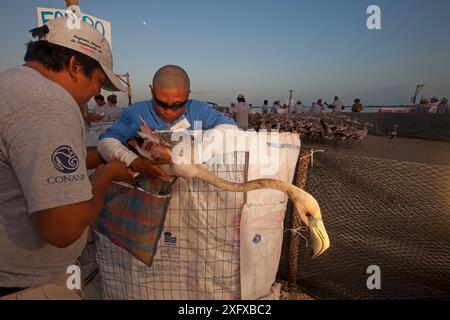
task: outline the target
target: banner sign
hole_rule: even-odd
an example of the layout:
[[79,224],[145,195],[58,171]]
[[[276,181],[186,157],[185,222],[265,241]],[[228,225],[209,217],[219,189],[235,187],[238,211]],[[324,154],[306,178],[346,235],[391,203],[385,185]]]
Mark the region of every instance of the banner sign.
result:
[[[81,13],[81,19],[86,22],[90,24],[100,32],[104,35],[111,45],[112,36],[111,35],[111,22],[101,19],[100,18],[83,13]],[[63,9],[46,8],[38,7],[37,9],[38,25],[39,27],[45,24],[49,21],[56,18],[66,16],[73,12],[71,10]]]

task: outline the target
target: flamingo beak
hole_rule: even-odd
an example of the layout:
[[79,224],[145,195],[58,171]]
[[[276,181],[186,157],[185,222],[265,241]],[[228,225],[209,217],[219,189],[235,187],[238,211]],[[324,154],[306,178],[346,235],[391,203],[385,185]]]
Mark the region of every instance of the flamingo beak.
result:
[[312,259],[316,258],[324,253],[330,246],[330,241],[324,224],[321,218],[313,218],[309,217],[309,226],[311,234],[312,244]]
[[320,207],[316,199],[310,194],[296,187],[293,192],[289,194],[290,197],[293,202],[297,212],[301,220],[305,226],[309,227],[312,244],[312,259],[316,258],[325,252],[330,246],[330,241],[324,224],[322,218]]

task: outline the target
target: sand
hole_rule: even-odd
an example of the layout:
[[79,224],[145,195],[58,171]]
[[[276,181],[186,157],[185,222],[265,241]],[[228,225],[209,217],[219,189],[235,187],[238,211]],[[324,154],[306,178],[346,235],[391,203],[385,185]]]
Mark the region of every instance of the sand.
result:
[[450,142],[425,140],[423,139],[401,138],[391,141],[386,137],[374,136],[367,136],[360,145],[356,145],[350,148],[342,147],[338,147],[336,151],[333,146],[320,144],[312,145],[304,144],[303,146],[313,147],[315,149],[322,149],[328,152],[336,152],[340,154],[365,157],[379,158],[410,162],[439,165],[445,165],[450,166]]

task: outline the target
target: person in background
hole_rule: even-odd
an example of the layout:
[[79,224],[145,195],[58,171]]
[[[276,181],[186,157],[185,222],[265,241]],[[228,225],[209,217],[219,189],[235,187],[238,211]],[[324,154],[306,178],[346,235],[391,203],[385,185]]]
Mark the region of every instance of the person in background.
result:
[[235,109],[235,117],[238,128],[244,130],[244,131],[248,130],[248,127],[249,115],[252,114],[250,106],[246,104],[246,102],[245,98],[243,94],[239,94],[237,98],[238,103],[236,104]]
[[235,102],[231,102],[230,105],[230,107],[228,107],[227,115],[235,120],[235,107],[236,103]]
[[96,106],[94,107],[94,111],[101,111],[96,113],[99,113],[103,111],[106,105],[106,104],[104,96],[100,94],[94,97],[94,101],[96,102]]
[[435,113],[433,114],[437,113],[437,107],[439,104],[440,103],[439,99],[435,96],[431,98],[429,105],[430,108],[429,113]]
[[281,108],[280,104],[280,100],[275,100],[272,107],[271,112],[272,113],[276,114],[280,113]]
[[420,104],[416,106],[415,113],[420,114],[422,114],[429,113],[430,109],[430,103],[428,99],[424,98],[423,97],[420,101]]
[[360,99],[356,98],[355,100],[354,98],[354,103],[352,107],[352,112],[363,112],[364,108],[364,106]]
[[108,107],[106,113],[106,117],[107,121],[116,121],[120,116],[123,110],[118,106],[117,105],[117,96],[113,94],[107,97],[108,105]]
[[310,111],[312,113],[321,113],[323,112],[325,108],[324,109],[323,101],[322,99],[318,99],[317,103],[314,103]]
[[[101,33],[84,21],[80,21],[79,28],[70,28],[69,18],[62,17],[50,21],[41,27],[31,30],[32,36],[39,39],[27,44],[24,64],[0,73],[0,97],[8,97],[0,100],[0,300],[79,300],[83,297],[82,288],[71,289],[67,285],[71,275],[67,273],[68,267],[75,265],[86,244],[88,226],[97,218],[103,206],[106,192],[113,181],[133,182],[133,178],[125,163],[114,160],[105,165],[95,149],[87,149],[84,142],[85,126],[81,108],[102,89],[110,91],[126,91],[113,71],[112,53],[108,42]],[[83,39],[97,51],[89,50],[73,39]],[[88,175],[87,169],[96,169],[92,176]]]
[[437,107],[437,113],[440,114],[445,114],[450,112],[449,104],[448,103],[448,99],[443,97],[440,103]]
[[305,109],[304,105],[303,105],[301,100],[298,100],[296,104],[293,109],[293,113],[296,114],[300,114],[305,113]]
[[262,108],[262,112],[263,116],[264,114],[268,114],[269,113],[268,100],[264,100]]
[[100,94],[94,97],[96,104],[93,110],[90,114],[89,116],[89,120],[93,122],[100,122],[104,120],[106,116],[107,110],[106,111],[107,105],[104,96]]
[[332,110],[333,113],[337,113],[340,112],[344,109],[342,104],[338,96],[337,95],[334,99],[333,104],[327,106]]

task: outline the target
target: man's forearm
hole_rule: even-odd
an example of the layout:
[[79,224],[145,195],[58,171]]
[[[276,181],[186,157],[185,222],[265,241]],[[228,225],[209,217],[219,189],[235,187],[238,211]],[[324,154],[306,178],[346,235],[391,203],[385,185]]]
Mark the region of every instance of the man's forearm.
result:
[[[60,235],[57,239],[63,239],[64,247],[73,243],[80,237],[83,232],[99,215],[104,205],[104,201],[106,193],[113,180],[112,174],[106,170],[104,166],[98,168],[90,177],[92,188],[93,198],[88,201],[88,210],[79,211],[78,218],[74,218],[73,224],[66,221],[67,228],[64,235]],[[61,232],[64,228],[60,228]]]
[[72,226],[73,234],[74,234],[73,238],[76,239],[79,237],[85,228],[91,224],[97,217],[100,213],[104,205],[104,201],[106,193],[113,180],[113,175],[106,168],[106,166],[101,166],[89,177],[92,186],[92,190],[93,198],[87,202],[88,206],[88,209],[83,211],[82,214],[78,214],[76,218],[73,219],[77,221]]
[[99,214],[103,205],[104,197],[108,187],[112,180],[112,174],[107,172],[103,165],[90,177],[92,186],[93,198],[87,201],[41,211],[32,214],[35,220],[38,228],[44,240],[50,244],[59,248],[65,248],[71,245],[80,238],[86,228]]
[[131,151],[117,140],[112,138],[105,138],[99,142],[98,147],[98,151],[102,158],[103,158],[107,161],[111,161],[112,158],[116,158],[125,163],[129,166],[138,156]]

